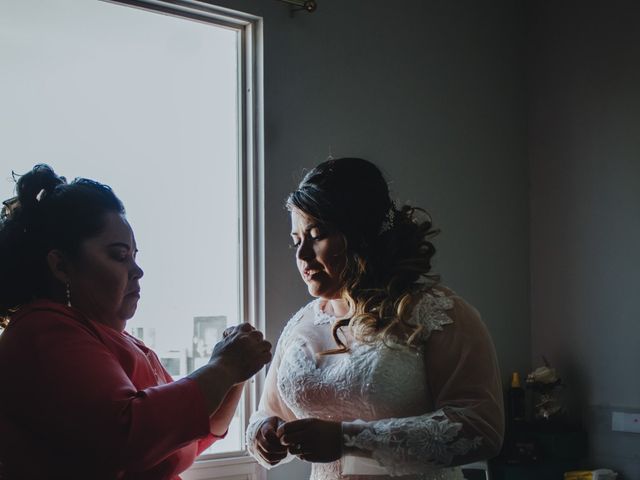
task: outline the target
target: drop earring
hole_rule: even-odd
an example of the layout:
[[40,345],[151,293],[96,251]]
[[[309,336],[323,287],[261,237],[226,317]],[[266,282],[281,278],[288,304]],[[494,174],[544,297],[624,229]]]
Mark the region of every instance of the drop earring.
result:
[[66,292],[67,306],[70,307],[71,307],[71,295],[70,284],[68,283],[66,283]]

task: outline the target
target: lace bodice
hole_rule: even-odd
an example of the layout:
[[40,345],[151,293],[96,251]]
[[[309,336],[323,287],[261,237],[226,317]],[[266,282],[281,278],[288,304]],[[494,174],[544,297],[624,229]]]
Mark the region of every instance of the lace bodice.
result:
[[[485,457],[499,447],[502,436],[502,407],[499,376],[492,344],[474,309],[448,291],[433,290],[424,294],[412,313],[412,321],[423,326],[422,340],[417,348],[394,342],[367,344],[356,341],[345,327],[341,331],[349,353],[321,357],[317,353],[336,347],[330,329],[335,319],[324,312],[324,301],[315,299],[292,317],[280,337],[258,411],[252,416],[247,434],[247,441],[250,453],[257,429],[266,417],[275,415],[286,421],[311,417],[343,422],[345,456],[339,461],[328,464],[313,464],[312,480],[331,480],[345,477],[359,479],[404,475],[417,479],[462,479],[459,469],[450,466]],[[477,370],[460,372],[475,349],[480,351],[473,362],[482,362],[487,370],[482,378],[468,379]],[[474,398],[475,382],[482,386]],[[462,381],[452,390],[451,382]],[[451,394],[452,400],[443,402]],[[477,342],[482,348],[473,348]],[[467,336],[478,334],[476,339]]]

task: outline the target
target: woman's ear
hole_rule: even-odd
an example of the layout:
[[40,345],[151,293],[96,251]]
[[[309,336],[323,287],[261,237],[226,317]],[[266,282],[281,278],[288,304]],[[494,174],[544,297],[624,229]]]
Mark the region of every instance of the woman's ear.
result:
[[55,278],[64,284],[68,284],[70,280],[68,270],[68,263],[64,254],[60,250],[54,249],[49,251],[47,255],[47,263],[50,271]]

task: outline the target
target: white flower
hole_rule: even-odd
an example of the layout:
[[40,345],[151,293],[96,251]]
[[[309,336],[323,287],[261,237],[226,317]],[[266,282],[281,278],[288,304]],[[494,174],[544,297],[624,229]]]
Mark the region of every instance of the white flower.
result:
[[544,366],[536,369],[530,374],[530,378],[535,382],[546,384],[553,383],[557,381],[558,379],[555,368]]

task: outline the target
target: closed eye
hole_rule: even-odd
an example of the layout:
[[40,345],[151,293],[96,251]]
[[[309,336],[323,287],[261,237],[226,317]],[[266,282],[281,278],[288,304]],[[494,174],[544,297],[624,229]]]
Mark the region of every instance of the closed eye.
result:
[[297,237],[292,237],[292,240],[288,247],[291,249],[297,249],[300,245],[301,242],[300,241]]
[[[322,233],[319,232],[314,235],[310,233],[307,234],[309,239],[313,241],[320,241],[326,238],[326,237],[327,236]],[[301,242],[298,238],[297,235],[296,237],[292,237],[292,242],[293,243],[289,244],[289,248],[294,249],[296,249],[300,246]]]
[[120,262],[124,262],[131,258],[135,260],[138,252],[138,248],[131,250],[128,244],[120,243],[114,243],[109,246],[110,254],[113,259]]
[[112,256],[115,260],[123,262],[128,260],[130,258],[135,258],[135,254],[133,255],[132,256],[128,250],[115,250],[112,254]]

